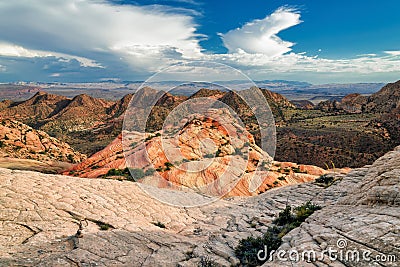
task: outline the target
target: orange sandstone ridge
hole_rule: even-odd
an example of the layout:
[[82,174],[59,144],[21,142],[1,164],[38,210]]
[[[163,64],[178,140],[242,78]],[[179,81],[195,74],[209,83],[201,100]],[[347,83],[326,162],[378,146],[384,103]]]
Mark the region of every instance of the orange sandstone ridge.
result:
[[[64,174],[88,178],[107,177],[111,169],[123,170],[128,167],[132,169],[140,169],[147,174],[143,177],[140,177],[139,182],[164,188],[179,189],[193,189],[207,194],[223,196],[248,196],[260,194],[272,188],[312,181],[321,175],[330,172],[318,167],[287,162],[275,162],[268,154],[255,144],[254,137],[243,127],[233,122],[229,115],[229,111],[222,109],[208,111],[207,115],[197,115],[190,119],[182,121],[183,127],[177,130],[167,126],[164,130],[153,134],[133,132],[124,132],[105,148],[64,173]],[[233,123],[221,125],[219,121],[229,121]],[[120,179],[123,177],[113,176],[112,178]]]

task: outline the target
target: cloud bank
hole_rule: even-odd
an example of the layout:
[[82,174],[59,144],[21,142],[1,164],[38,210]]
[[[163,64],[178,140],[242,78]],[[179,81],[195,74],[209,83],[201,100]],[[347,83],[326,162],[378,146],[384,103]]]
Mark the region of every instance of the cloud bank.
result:
[[74,58],[81,62],[85,61],[84,65],[91,67],[101,66],[110,67],[119,61],[123,61],[128,64],[134,69],[146,70],[151,69],[163,58],[190,58],[199,55],[201,49],[198,43],[195,24],[192,17],[181,12],[174,13],[172,8],[146,7],[126,5],[122,6],[112,4],[106,1],[74,0],[55,1],[51,0],[40,0],[36,1],[24,0],[14,1],[0,0],[0,56],[29,57],[45,57],[54,56],[60,58]]
[[196,60],[208,60],[227,64],[238,68],[254,79],[271,79],[280,78],[301,80],[306,79],[312,82],[336,81],[341,82],[365,79],[384,80],[392,80],[399,76],[400,51],[386,51],[343,59],[330,59],[293,52],[294,40],[282,40],[278,35],[283,31],[302,23],[300,11],[283,7],[262,19],[256,19],[220,35],[224,45],[229,51],[224,54],[210,54],[201,47],[199,42],[204,36],[197,34],[196,11],[160,5],[146,6],[120,5],[103,0],[66,0],[62,1],[48,0],[22,0],[16,1],[0,0],[0,81],[12,80],[71,81],[91,81],[109,78],[119,78],[125,80],[145,80],[153,73],[171,64]]

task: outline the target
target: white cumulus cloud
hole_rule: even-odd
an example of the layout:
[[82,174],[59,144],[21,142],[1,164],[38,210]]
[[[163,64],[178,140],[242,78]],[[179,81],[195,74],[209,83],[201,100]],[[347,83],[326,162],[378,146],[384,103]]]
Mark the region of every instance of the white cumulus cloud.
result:
[[230,53],[234,53],[242,51],[253,54],[258,53],[273,57],[289,52],[294,43],[282,40],[277,34],[283,30],[290,28],[301,23],[300,17],[300,13],[293,9],[282,7],[271,14],[260,20],[254,20],[245,24],[243,27],[235,29],[221,35],[224,44],[228,49]]

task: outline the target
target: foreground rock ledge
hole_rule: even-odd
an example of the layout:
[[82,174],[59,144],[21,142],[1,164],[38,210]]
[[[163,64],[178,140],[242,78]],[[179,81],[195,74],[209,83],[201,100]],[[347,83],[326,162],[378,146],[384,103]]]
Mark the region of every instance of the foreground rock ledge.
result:
[[[86,179],[4,169],[0,169],[0,266],[197,266],[202,256],[207,256],[220,266],[238,265],[239,261],[235,258],[233,250],[241,238],[262,233],[286,203],[296,206],[310,200],[323,206],[323,209],[313,214],[302,225],[285,236],[281,249],[295,249],[299,251],[312,248],[318,251],[330,246],[334,247],[339,237],[347,240],[349,249],[369,249],[375,255],[379,253],[396,255],[398,265],[400,261],[400,146],[395,151],[388,153],[373,164],[353,171],[342,179],[326,189],[313,183],[308,183],[274,189],[255,197],[247,198],[231,198],[200,207],[187,209],[169,206],[161,203],[145,194],[134,182],[98,179]],[[312,263],[303,262],[296,265],[307,266],[399,266],[394,263],[331,261],[326,257]],[[264,266],[291,266],[291,262],[279,262],[276,258],[274,262],[267,262]],[[160,190],[160,194],[174,194],[170,191]],[[159,228],[162,223],[167,228]]]

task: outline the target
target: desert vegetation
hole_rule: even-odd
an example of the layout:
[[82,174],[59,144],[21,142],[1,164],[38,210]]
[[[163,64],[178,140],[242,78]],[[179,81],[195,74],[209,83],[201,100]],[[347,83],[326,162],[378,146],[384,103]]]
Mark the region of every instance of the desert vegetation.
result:
[[310,201],[293,209],[290,205],[287,205],[285,209],[279,213],[278,217],[273,221],[271,226],[269,226],[267,231],[261,236],[255,237],[250,237],[240,240],[238,245],[235,250],[235,254],[238,258],[243,266],[258,266],[266,262],[258,259],[257,254],[260,250],[267,248],[267,260],[273,252],[277,250],[282,243],[282,237],[292,230],[296,228],[317,210],[321,209],[321,207],[310,202]]

